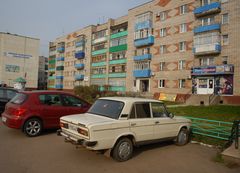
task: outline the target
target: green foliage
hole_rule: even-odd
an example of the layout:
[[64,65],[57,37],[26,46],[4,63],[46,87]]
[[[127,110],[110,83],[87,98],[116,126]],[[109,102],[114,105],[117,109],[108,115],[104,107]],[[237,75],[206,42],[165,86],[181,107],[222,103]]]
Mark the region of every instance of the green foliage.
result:
[[92,103],[98,98],[99,98],[101,93],[99,92],[98,87],[99,86],[93,85],[89,86],[76,86],[74,89],[74,93],[90,103]]

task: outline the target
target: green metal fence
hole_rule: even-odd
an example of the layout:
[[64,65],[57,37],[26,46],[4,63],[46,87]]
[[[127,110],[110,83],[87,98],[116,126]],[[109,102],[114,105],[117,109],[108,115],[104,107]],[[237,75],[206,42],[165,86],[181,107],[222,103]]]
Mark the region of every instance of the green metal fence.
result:
[[231,137],[231,132],[233,124],[232,122],[226,122],[213,120],[198,118],[185,116],[192,121],[192,130],[193,134],[196,134],[206,136],[223,140],[229,140],[230,135]]

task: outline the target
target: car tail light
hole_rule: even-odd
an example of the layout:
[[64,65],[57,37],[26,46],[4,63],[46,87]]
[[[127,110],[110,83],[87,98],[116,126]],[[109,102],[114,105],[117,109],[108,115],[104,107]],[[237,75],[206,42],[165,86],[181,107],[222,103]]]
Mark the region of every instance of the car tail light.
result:
[[18,116],[22,116],[26,111],[26,109],[22,108],[17,108],[19,109],[15,109],[13,112],[13,115]]
[[88,136],[88,131],[80,128],[77,129],[77,130],[79,134],[81,134],[85,136]]
[[65,128],[68,129],[68,124],[66,123],[60,122],[60,126],[61,128]]

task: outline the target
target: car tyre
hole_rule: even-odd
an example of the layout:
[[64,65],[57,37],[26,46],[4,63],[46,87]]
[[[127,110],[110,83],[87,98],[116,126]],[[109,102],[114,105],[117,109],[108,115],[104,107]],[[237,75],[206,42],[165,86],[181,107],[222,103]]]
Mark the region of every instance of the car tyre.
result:
[[181,130],[180,130],[176,139],[176,145],[181,146],[182,146],[188,143],[189,137],[189,131],[185,128],[181,128]]
[[42,124],[41,120],[40,120],[37,118],[32,118],[28,120],[24,123],[23,130],[24,132],[27,136],[32,137],[39,136],[41,134],[42,130]]
[[113,149],[112,156],[115,160],[121,162],[129,160],[132,156],[133,150],[133,145],[132,141],[128,138],[122,138],[119,140],[118,141]]

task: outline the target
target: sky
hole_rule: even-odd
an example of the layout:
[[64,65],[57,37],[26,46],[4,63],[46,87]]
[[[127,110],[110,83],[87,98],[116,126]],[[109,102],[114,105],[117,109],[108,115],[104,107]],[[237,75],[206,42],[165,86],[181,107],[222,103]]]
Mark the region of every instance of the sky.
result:
[[129,9],[142,4],[151,0],[0,0],[0,32],[8,32],[14,34],[22,35],[30,37],[39,38],[40,40],[40,55],[48,56],[48,43],[53,40],[60,36],[65,35],[69,33],[77,30],[88,25],[106,22],[108,18],[117,18],[126,15]]

